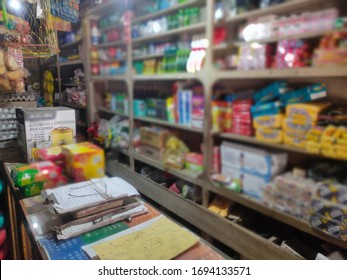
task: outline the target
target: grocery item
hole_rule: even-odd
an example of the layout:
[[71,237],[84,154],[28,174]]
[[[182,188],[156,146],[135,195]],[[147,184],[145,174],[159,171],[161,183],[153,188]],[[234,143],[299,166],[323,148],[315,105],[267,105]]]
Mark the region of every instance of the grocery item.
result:
[[276,100],[278,97],[287,92],[289,88],[287,82],[281,81],[283,82],[276,82],[269,85],[261,90],[254,93],[253,97],[256,104],[262,104]]
[[325,85],[326,84],[317,84],[309,86],[297,90],[288,92],[280,96],[280,100],[286,105],[300,103],[314,101],[323,98],[327,96],[327,89]]
[[223,142],[221,146],[221,150],[222,166],[229,166],[233,168],[242,172],[248,173],[252,175],[259,176],[269,179],[283,171],[285,169],[287,162],[287,154],[282,152],[277,152],[260,149],[247,146],[243,145],[235,144],[227,142]]
[[257,129],[261,127],[274,128],[281,128],[282,126],[284,116],[283,114],[279,114],[277,115],[272,115],[260,116],[253,119],[253,125],[255,129]]
[[16,113],[19,131],[18,134],[18,141],[19,147],[25,158],[28,162],[32,161],[34,155],[37,149],[45,148],[75,143],[76,133],[75,111],[73,109],[62,107],[57,107],[53,108],[17,108]]
[[104,150],[93,144],[88,142],[81,143],[62,146],[62,150],[65,157],[65,166],[67,175],[74,179],[77,182],[85,181],[90,180],[96,178],[101,178],[105,176],[105,159]]
[[20,165],[16,167],[12,170],[11,175],[16,187],[18,187],[23,196],[27,197],[39,194],[43,189],[53,188],[67,183],[68,181],[66,177],[62,173],[62,169],[53,163],[49,161],[44,161],[42,162],[38,162],[27,165]]
[[163,156],[163,160],[164,166],[169,167],[171,167],[179,169],[183,169],[185,165],[186,160],[185,157],[186,155],[189,151],[188,147],[179,139],[175,137],[170,137],[166,142]]
[[269,142],[267,143],[281,144],[283,141],[283,131],[280,129],[264,127],[261,127],[256,130],[256,139],[261,140],[259,141]]

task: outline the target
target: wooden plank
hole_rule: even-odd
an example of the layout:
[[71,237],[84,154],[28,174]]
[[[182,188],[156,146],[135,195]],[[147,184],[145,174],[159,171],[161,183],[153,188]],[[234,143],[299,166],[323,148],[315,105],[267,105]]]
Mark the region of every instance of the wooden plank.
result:
[[[181,9],[193,6],[194,5],[198,5],[203,3],[203,1],[195,0],[189,0],[179,4],[173,6],[166,9],[151,13],[135,18],[132,22],[132,24],[134,24],[145,21],[165,15],[169,14],[178,10]],[[137,3],[140,4],[142,3]]]
[[299,259],[286,250],[239,225],[222,218],[203,207],[192,202],[158,185],[144,177],[138,174],[125,169],[115,162],[108,162],[107,171],[113,176],[119,176],[137,188],[139,192],[156,201],[160,202],[162,206],[174,213],[226,245],[251,259]]
[[228,79],[266,79],[289,78],[296,78],[305,79],[315,77],[322,77],[326,78],[331,77],[347,77],[347,67],[343,66],[323,66],[321,67],[305,67],[301,68],[279,69],[253,70],[249,71],[219,71],[216,76],[219,80]]
[[255,137],[244,136],[235,134],[226,133],[223,133],[219,134],[215,134],[215,135],[228,140],[233,140],[237,141],[241,143],[251,144],[259,146],[267,147],[272,149],[276,149],[295,153],[307,155],[313,157],[321,158],[325,158],[343,161],[346,161],[342,159],[338,159],[329,157],[322,154],[317,154],[311,153],[307,150],[283,144],[276,144],[270,143],[256,139]]
[[144,122],[161,125],[164,126],[176,128],[182,130],[186,130],[191,132],[202,133],[203,133],[203,130],[201,129],[185,126],[178,124],[174,123],[170,123],[167,121],[162,120],[154,118],[146,117],[134,117],[134,119],[139,121]]
[[252,209],[269,217],[279,221],[292,227],[316,237],[345,249],[347,249],[347,242],[342,241],[320,231],[313,228],[306,222],[295,217],[268,207],[257,201],[245,195],[235,193],[219,187],[214,186],[212,182],[204,185],[212,192],[213,192]]
[[280,4],[269,6],[268,8],[258,9],[243,13],[239,14],[235,16],[231,16],[219,22],[216,22],[216,26],[221,26],[226,24],[233,23],[240,21],[246,20],[250,18],[255,18],[260,17],[266,15],[275,14],[288,13],[292,11],[299,10],[306,8],[312,7],[312,5],[316,5],[321,4],[326,2],[326,0],[291,0]]
[[203,182],[198,178],[199,174],[195,172],[185,169],[181,170],[173,168],[169,168],[164,166],[163,163],[157,161],[141,155],[134,153],[133,158],[163,171],[165,171],[177,177],[185,180],[196,185],[201,186]]
[[188,33],[192,33],[203,30],[205,27],[206,29],[206,23],[200,23],[196,24],[185,27],[178,28],[164,32],[148,36],[141,37],[132,39],[132,43],[135,44],[141,43],[147,41],[153,41],[163,39],[172,36],[180,34]]

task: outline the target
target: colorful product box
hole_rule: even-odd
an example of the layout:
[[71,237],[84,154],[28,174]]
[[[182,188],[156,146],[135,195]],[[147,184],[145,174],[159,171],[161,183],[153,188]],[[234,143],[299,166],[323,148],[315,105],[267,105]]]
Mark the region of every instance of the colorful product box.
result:
[[18,125],[18,146],[28,162],[32,161],[36,156],[35,154],[38,149],[64,145],[75,143],[76,135],[76,131],[75,110],[63,107],[58,107],[52,108],[46,107],[48,108],[40,108],[16,109],[16,113]]
[[177,105],[178,112],[179,124],[186,126],[191,126],[192,118],[192,100],[193,92],[190,90],[184,90],[178,92],[178,100],[177,98],[178,106]]
[[45,161],[41,162],[32,163],[27,165],[21,165],[12,170],[11,176],[15,184],[19,189],[22,195],[26,197],[37,195],[44,189],[53,188],[62,185],[67,184],[68,180],[62,173],[62,169],[53,163],[49,161]]
[[242,188],[242,192],[254,198],[262,200],[263,196],[264,189],[270,181],[270,179],[263,177],[254,175],[235,169],[229,165],[223,164],[222,167],[222,174],[231,178],[232,179],[237,179],[241,181]]
[[140,136],[141,144],[147,145],[158,149],[162,149],[165,147],[167,139],[169,138],[170,134],[171,133],[167,130],[159,127],[141,127],[140,130]]
[[259,141],[269,142],[267,143],[281,144],[283,141],[284,135],[282,129],[269,128],[265,127],[261,127],[256,130],[256,139],[261,140]]
[[191,126],[194,128],[198,128],[202,129],[204,125],[204,96],[200,95],[197,95],[192,97],[192,117]]
[[163,154],[164,150],[163,149],[159,149],[146,145],[141,145],[139,148],[139,153],[144,156],[150,158],[154,160],[161,161],[162,159]]
[[294,104],[308,102],[317,100],[323,98],[327,96],[327,89],[325,85],[326,84],[314,84],[316,85],[307,86],[298,90],[288,92],[280,96],[280,101],[287,105],[290,104]]
[[258,117],[253,119],[253,125],[255,129],[258,129],[260,127],[276,128],[280,128],[282,127],[283,119],[284,118],[283,114],[278,114],[280,115],[266,116]]
[[319,117],[319,113],[321,112],[330,106],[330,103],[321,103],[307,104],[303,103],[301,104],[296,104],[288,105],[286,108],[286,115],[288,118],[297,119],[304,119],[308,121],[306,122],[315,122],[317,121]]
[[134,116],[135,117],[145,117],[146,115],[147,108],[146,107],[146,102],[143,100],[134,100],[133,104]]
[[272,101],[276,99],[283,94],[288,91],[288,84],[285,82],[276,82],[271,84],[263,89],[257,92],[255,92],[253,97],[256,104],[261,104],[266,103]]
[[286,153],[268,151],[266,150],[254,148],[242,145],[234,144],[226,142],[223,142],[221,146],[221,151],[222,165],[226,165],[231,167],[242,172],[248,173],[257,176],[261,176],[267,179],[270,179],[274,176],[281,172],[286,168],[287,162],[288,157]]
[[283,108],[283,103],[279,101],[275,102],[273,102],[264,104],[260,104],[253,106],[252,105],[251,111],[253,115],[256,114],[260,114],[264,112],[264,111],[267,112],[270,110],[275,110]]
[[186,157],[186,162],[193,163],[193,164],[203,166],[203,155],[198,153],[187,153],[185,157]]
[[104,150],[93,144],[88,142],[74,144],[63,146],[62,148],[65,159],[66,164],[65,166],[67,175],[74,179],[77,182],[85,181],[90,180],[96,178],[101,178],[105,176],[105,161]]

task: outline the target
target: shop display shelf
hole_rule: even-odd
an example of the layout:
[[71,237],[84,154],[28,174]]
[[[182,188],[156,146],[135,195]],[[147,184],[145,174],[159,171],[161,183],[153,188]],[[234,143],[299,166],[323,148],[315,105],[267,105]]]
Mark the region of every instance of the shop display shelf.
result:
[[93,81],[124,81],[127,79],[125,75],[116,75],[112,76],[108,75],[93,75],[89,78]]
[[306,8],[312,5],[316,5],[321,4],[326,2],[326,0],[290,0],[283,3],[271,6],[266,8],[253,10],[248,12],[246,12],[236,15],[227,17],[227,18],[222,20],[215,23],[216,26],[222,26],[226,24],[234,23],[246,20],[250,18],[255,18],[267,15],[274,14],[288,13],[289,12]]
[[117,112],[106,108],[100,107],[102,108],[98,108],[98,111],[110,114],[117,115],[119,116],[128,118],[129,116],[130,115],[119,113]]
[[150,54],[138,56],[134,56],[133,59],[133,61],[138,60],[143,60],[156,58],[160,58],[164,56],[164,53],[161,53],[157,54]]
[[82,60],[71,60],[73,61],[60,62],[59,64],[61,67],[66,66],[76,65],[83,64]]
[[155,18],[168,14],[172,13],[181,9],[187,8],[196,5],[200,5],[204,2],[203,1],[197,0],[188,0],[183,3],[175,5],[166,9],[155,12],[138,17],[133,20],[132,23],[135,24],[149,20]]
[[206,23],[199,23],[197,24],[196,24],[184,27],[178,28],[164,32],[153,35],[136,38],[132,39],[132,44],[136,44],[148,41],[152,41],[164,39],[168,37],[180,34],[191,33],[202,31],[206,28]]
[[189,132],[203,133],[203,129],[196,128],[180,125],[181,124],[172,123],[162,120],[154,118],[146,117],[134,117],[134,119],[139,121],[144,122],[160,125],[162,125],[167,127],[178,128],[176,129],[191,131]]
[[218,136],[224,139],[238,141],[243,143],[261,146],[266,147],[273,149],[276,149],[289,152],[303,154],[308,155],[314,157],[332,159],[343,161],[345,161],[342,159],[337,159],[320,154],[312,153],[304,149],[291,146],[283,144],[276,144],[263,141],[259,140],[254,137],[244,136],[235,134],[225,133],[215,133],[211,132],[216,136]]
[[163,171],[165,171],[177,177],[187,181],[193,184],[195,184],[199,186],[202,186],[202,180],[199,179],[199,174],[193,171],[185,169],[181,170],[175,168],[165,167],[163,163],[157,161],[141,155],[137,153],[134,153],[133,158],[154,167]]
[[277,69],[254,70],[246,71],[231,70],[219,71],[216,76],[219,80],[228,79],[272,79],[279,78],[277,79],[296,78],[300,78],[304,79],[317,77],[343,77],[347,76],[347,66],[337,65],[335,66],[307,67],[299,68]]
[[63,49],[71,47],[79,44],[82,43],[82,38],[78,39],[72,42],[64,44],[58,47],[61,49]]
[[135,75],[134,80],[137,81],[159,81],[164,80],[162,81],[169,80],[175,80],[173,81],[185,80],[198,79],[199,77],[197,72],[197,74],[187,73],[171,73],[169,74],[147,74]]
[[205,185],[208,190],[222,196],[256,211],[265,215],[299,230],[306,233],[338,246],[342,248],[347,249],[347,242],[342,241],[327,234],[311,227],[308,222],[295,217],[275,209],[270,208],[262,203],[248,196],[243,194],[239,194],[225,189],[221,187],[214,186],[212,182]]
[[294,259],[301,259],[289,251],[277,245],[246,228],[232,221],[225,219],[210,211],[206,208],[186,199],[179,195],[172,192],[166,188],[154,182],[149,179],[131,171],[127,168],[123,168],[123,166],[116,161],[110,161],[107,165],[107,173],[112,175],[120,177],[136,187],[139,192],[155,201],[160,201],[161,205],[170,211],[183,218],[193,225],[198,227],[211,236],[221,241],[249,259],[285,259],[289,260]]

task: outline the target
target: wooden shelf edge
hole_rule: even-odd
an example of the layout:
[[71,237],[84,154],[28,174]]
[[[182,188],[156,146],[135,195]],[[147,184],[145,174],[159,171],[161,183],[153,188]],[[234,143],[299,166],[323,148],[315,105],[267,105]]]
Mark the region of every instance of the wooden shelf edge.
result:
[[101,107],[103,108],[98,108],[98,112],[99,111],[111,114],[118,115],[122,117],[130,118],[129,117],[129,115],[119,113],[115,111],[105,108]]
[[213,237],[247,257],[251,259],[283,259],[290,260],[299,258],[288,251],[254,233],[247,229],[237,224],[222,218],[203,207],[178,195],[142,176],[134,172],[124,168],[118,163],[113,161],[107,163],[107,172],[113,176],[119,176],[134,186],[141,193],[155,201],[160,201],[161,205]]
[[307,233],[316,237],[345,249],[347,249],[347,242],[342,241],[320,231],[313,228],[306,222],[295,217],[277,210],[268,207],[260,202],[245,195],[236,193],[217,186],[214,186],[212,181],[208,184],[204,186],[210,191],[230,199],[235,202],[239,203],[247,207],[265,215],[278,221],[288,225],[303,232]]
[[192,132],[199,133],[203,133],[203,130],[201,129],[185,126],[179,124],[167,122],[167,121],[162,120],[154,118],[146,117],[134,117],[134,121],[135,120],[143,122],[146,122],[159,125],[170,127],[182,130],[186,130]]
[[166,168],[162,163],[157,161],[141,155],[135,152],[133,156],[135,160],[141,161],[149,165],[161,170],[169,173],[177,177],[196,185],[201,186],[202,186],[202,182],[199,178],[198,174],[196,174],[196,178],[192,176],[191,172],[186,172],[183,170],[181,170],[173,168]]
[[343,77],[347,76],[347,66],[322,66],[320,67],[305,67],[301,68],[279,69],[275,69],[255,70],[245,71],[231,70],[219,71],[216,76],[219,80],[230,79],[265,79],[288,78],[306,78],[323,77],[327,78],[332,77]]
[[222,133],[218,134],[218,133],[214,135],[221,138],[222,138],[226,140],[232,140],[242,142],[242,143],[256,145],[269,148],[274,149],[301,154],[304,154],[313,157],[330,159],[340,161],[346,161],[343,159],[339,159],[326,156],[322,154],[318,154],[312,153],[304,149],[291,146],[283,144],[275,144],[259,140],[254,137],[245,136],[234,134],[226,133]]
[[266,15],[271,14],[277,14],[289,12],[293,10],[307,7],[311,5],[318,4],[326,2],[326,0],[292,0],[280,4],[274,5],[271,6],[266,8],[253,10],[253,11],[243,13],[235,16],[231,16],[225,19],[215,23],[216,26],[222,26],[231,23],[248,19],[249,18],[255,18]]
[[167,14],[171,13],[180,9],[186,8],[194,5],[198,5],[202,3],[202,1],[198,0],[189,0],[185,2],[180,4],[175,5],[166,9],[151,13],[137,18],[132,21],[132,24],[135,24],[151,19]]
[[164,32],[158,34],[147,36],[131,39],[133,44],[160,39],[171,36],[179,34],[189,32],[193,32],[202,29],[206,28],[206,23],[200,23],[196,24],[185,27],[178,28]]

